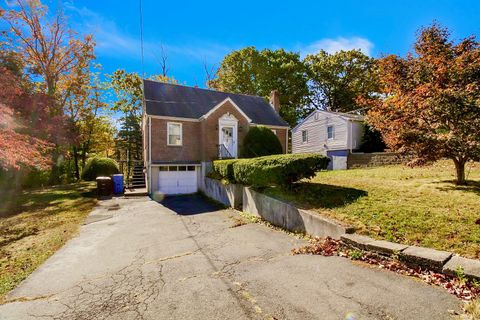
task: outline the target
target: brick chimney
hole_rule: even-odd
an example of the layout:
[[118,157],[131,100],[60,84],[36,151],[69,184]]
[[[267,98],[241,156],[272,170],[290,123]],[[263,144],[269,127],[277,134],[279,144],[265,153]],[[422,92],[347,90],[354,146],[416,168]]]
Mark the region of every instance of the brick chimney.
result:
[[280,95],[278,91],[279,90],[272,90],[270,94],[270,97],[269,102],[276,112],[279,113],[280,107]]

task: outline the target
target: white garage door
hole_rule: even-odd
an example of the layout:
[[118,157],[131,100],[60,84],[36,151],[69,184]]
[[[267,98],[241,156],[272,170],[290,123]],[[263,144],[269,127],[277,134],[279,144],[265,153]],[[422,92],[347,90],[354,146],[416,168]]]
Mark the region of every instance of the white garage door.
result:
[[158,188],[161,193],[169,195],[194,193],[197,192],[197,181],[196,166],[163,166],[165,167],[160,167],[158,184]]

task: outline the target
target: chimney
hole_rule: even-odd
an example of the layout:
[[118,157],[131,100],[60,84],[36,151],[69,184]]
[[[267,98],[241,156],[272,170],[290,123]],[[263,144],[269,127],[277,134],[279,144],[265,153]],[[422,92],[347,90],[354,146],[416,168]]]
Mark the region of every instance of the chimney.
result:
[[279,113],[280,107],[280,95],[278,91],[279,90],[272,90],[270,94],[270,97],[269,102],[276,112]]

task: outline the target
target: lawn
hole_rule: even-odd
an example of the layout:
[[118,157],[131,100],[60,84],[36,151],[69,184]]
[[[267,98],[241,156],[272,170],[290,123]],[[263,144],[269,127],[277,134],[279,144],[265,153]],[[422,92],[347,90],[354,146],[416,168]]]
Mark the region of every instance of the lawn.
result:
[[368,235],[378,239],[383,239],[411,245],[418,245],[451,251],[473,258],[480,258],[480,163],[471,163],[467,165],[469,185],[464,187],[457,187],[451,182],[454,178],[454,167],[450,161],[440,161],[430,166],[411,168],[402,165],[374,168],[319,172],[312,180],[302,181],[293,191],[284,191],[277,188],[272,188],[264,191],[269,195],[287,200],[303,208],[312,210],[355,226],[359,233]]
[[0,303],[4,300],[5,294],[16,286],[57,250],[68,240],[78,233],[79,227],[96,203],[93,183],[79,183],[36,190],[26,191],[14,197],[9,197],[8,204],[2,203],[0,210]]

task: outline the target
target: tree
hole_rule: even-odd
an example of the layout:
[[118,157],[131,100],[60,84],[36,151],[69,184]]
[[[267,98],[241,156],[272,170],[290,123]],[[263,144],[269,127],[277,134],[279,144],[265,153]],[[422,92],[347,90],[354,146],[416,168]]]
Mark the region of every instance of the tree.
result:
[[49,112],[48,105],[48,97],[41,94],[31,94],[24,90],[22,83],[15,74],[3,67],[0,67],[0,169],[17,171],[24,167],[29,167],[39,169],[44,169],[51,164],[49,154],[53,145],[49,142],[56,133],[58,128],[54,123],[49,125],[47,121]]
[[10,45],[14,51],[23,56],[23,61],[26,68],[43,79],[42,85],[46,94],[54,98],[58,93],[57,88],[58,84],[66,76],[82,66],[83,60],[93,58],[94,39],[89,34],[80,39],[73,30],[69,28],[61,11],[57,11],[55,15],[51,17],[47,16],[48,8],[39,1],[15,0],[15,6],[20,10],[0,10],[0,15],[10,28],[7,34]]
[[[120,69],[109,75],[109,87],[114,93],[112,100],[111,111],[122,113],[121,122],[121,127],[116,138],[117,146],[117,156],[120,160],[127,159],[130,165],[131,160],[140,160],[142,157],[142,137],[140,124],[141,119],[143,92],[143,86],[141,77],[136,72],[129,73]],[[149,77],[149,79],[162,82],[177,83],[175,79],[162,75],[158,75]]]
[[465,185],[465,163],[470,160],[480,160],[480,44],[473,36],[465,39],[456,44],[451,41],[449,31],[436,23],[420,30],[414,47],[416,52],[404,58],[393,55],[385,57],[378,62],[381,94],[377,99],[363,100],[364,104],[373,106],[368,113],[368,121],[381,132],[387,145],[396,150],[417,155],[413,165],[446,157],[453,160],[456,168],[456,184]]
[[322,50],[317,53],[312,55],[308,55],[304,60],[306,66],[308,70],[310,89],[310,100],[315,107],[320,109],[341,112],[347,112],[362,108],[356,101],[359,96],[370,98],[377,92],[378,81],[375,75],[374,63],[375,59],[368,57],[359,50],[342,51],[332,54],[326,52]]
[[217,78],[208,82],[208,86],[215,89],[235,93],[239,93],[262,96],[267,100],[272,90],[278,90],[280,93],[280,114],[291,126],[295,126],[299,119],[306,116],[308,112],[304,107],[308,93],[306,71],[298,53],[288,52],[282,49],[274,50],[266,49],[259,51],[254,47],[247,47],[240,50],[234,51],[224,57],[217,73]]
[[[9,28],[5,33],[9,49],[21,58],[23,70],[27,72],[31,79],[36,81],[34,88],[48,96],[50,105],[50,117],[63,117],[67,101],[71,96],[71,92],[82,88],[80,76],[90,67],[90,62],[95,58],[93,53],[94,43],[91,34],[80,38],[74,30],[70,29],[61,9],[53,14],[47,14],[48,8],[37,0],[15,0],[14,9],[8,10],[0,9],[0,15]],[[69,139],[76,138],[71,136],[56,135],[54,152],[52,154],[52,168],[51,183],[58,183],[60,178],[60,167],[62,156],[68,149]],[[69,130],[70,135],[75,131]]]

